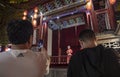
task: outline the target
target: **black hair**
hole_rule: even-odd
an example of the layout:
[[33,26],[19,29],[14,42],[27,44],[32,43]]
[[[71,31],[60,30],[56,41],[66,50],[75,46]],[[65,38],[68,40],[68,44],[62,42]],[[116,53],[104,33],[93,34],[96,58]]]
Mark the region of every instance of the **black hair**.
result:
[[89,40],[93,41],[91,40],[96,40],[96,38],[95,34],[92,30],[88,29],[85,30],[81,31],[83,32],[80,32],[79,36],[79,40],[86,42],[84,41],[91,41]]
[[33,27],[31,23],[32,22],[30,22],[27,20],[14,20],[10,22],[7,27],[7,33],[9,41],[13,44],[25,44],[28,40],[29,42],[30,37],[33,33]]

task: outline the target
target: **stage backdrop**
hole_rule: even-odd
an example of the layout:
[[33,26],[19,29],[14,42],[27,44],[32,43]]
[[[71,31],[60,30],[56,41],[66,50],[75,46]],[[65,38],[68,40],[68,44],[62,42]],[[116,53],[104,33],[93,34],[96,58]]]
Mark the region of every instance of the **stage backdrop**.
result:
[[53,32],[52,47],[52,56],[58,56],[58,47],[60,44],[61,51],[61,55],[66,55],[67,46],[70,45],[72,50],[73,50],[73,54],[80,49],[80,47],[78,39],[79,33],[86,28],[87,28],[87,27],[86,23],[85,25],[75,26],[76,27],[65,28],[61,30],[60,31],[60,43],[58,46],[58,40],[59,34],[58,36],[59,31],[58,30],[54,30]]

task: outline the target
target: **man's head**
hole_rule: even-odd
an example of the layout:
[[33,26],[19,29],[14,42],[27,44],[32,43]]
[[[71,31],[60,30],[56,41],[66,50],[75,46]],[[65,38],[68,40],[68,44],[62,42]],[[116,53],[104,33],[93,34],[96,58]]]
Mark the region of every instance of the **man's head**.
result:
[[31,36],[33,33],[33,27],[31,23],[29,21],[25,20],[13,20],[15,21],[11,21],[8,25],[7,28],[7,32],[8,38],[11,43],[16,45],[28,43],[26,42],[32,42],[30,40]]
[[88,29],[85,29],[87,30],[82,30],[84,31],[80,32],[79,36],[79,40],[80,44],[83,49],[86,48],[90,48],[96,46],[96,38],[95,34],[92,30]]

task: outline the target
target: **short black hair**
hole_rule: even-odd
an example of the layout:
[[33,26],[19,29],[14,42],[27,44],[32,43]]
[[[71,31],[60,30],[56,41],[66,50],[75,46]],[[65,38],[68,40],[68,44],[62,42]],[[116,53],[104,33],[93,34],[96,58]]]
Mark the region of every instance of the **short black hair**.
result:
[[33,33],[33,27],[31,23],[32,22],[30,22],[27,20],[14,20],[10,22],[7,27],[7,33],[9,41],[13,44],[25,44],[30,38],[30,37]]
[[89,40],[93,41],[91,40],[96,40],[96,38],[95,34],[92,30],[88,29],[84,29],[86,30],[81,31],[79,35],[79,40],[86,42],[84,41],[91,41]]

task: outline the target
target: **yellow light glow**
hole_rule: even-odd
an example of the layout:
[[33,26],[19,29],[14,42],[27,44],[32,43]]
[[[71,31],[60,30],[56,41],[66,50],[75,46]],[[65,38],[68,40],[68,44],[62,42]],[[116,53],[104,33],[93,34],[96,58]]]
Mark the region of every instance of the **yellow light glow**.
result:
[[33,16],[33,18],[35,18],[36,19],[38,15],[35,13]]
[[38,9],[37,6],[34,10],[35,13],[38,13]]
[[27,15],[27,11],[24,11],[23,14],[25,17]]
[[33,20],[32,23],[35,28],[37,24],[37,21],[35,20]]
[[108,0],[111,2],[109,3],[113,5],[114,3],[115,5],[116,0]]
[[25,16],[24,15],[22,19],[25,20],[28,18]]
[[86,5],[87,10],[91,10],[92,8],[92,2],[90,0]]

